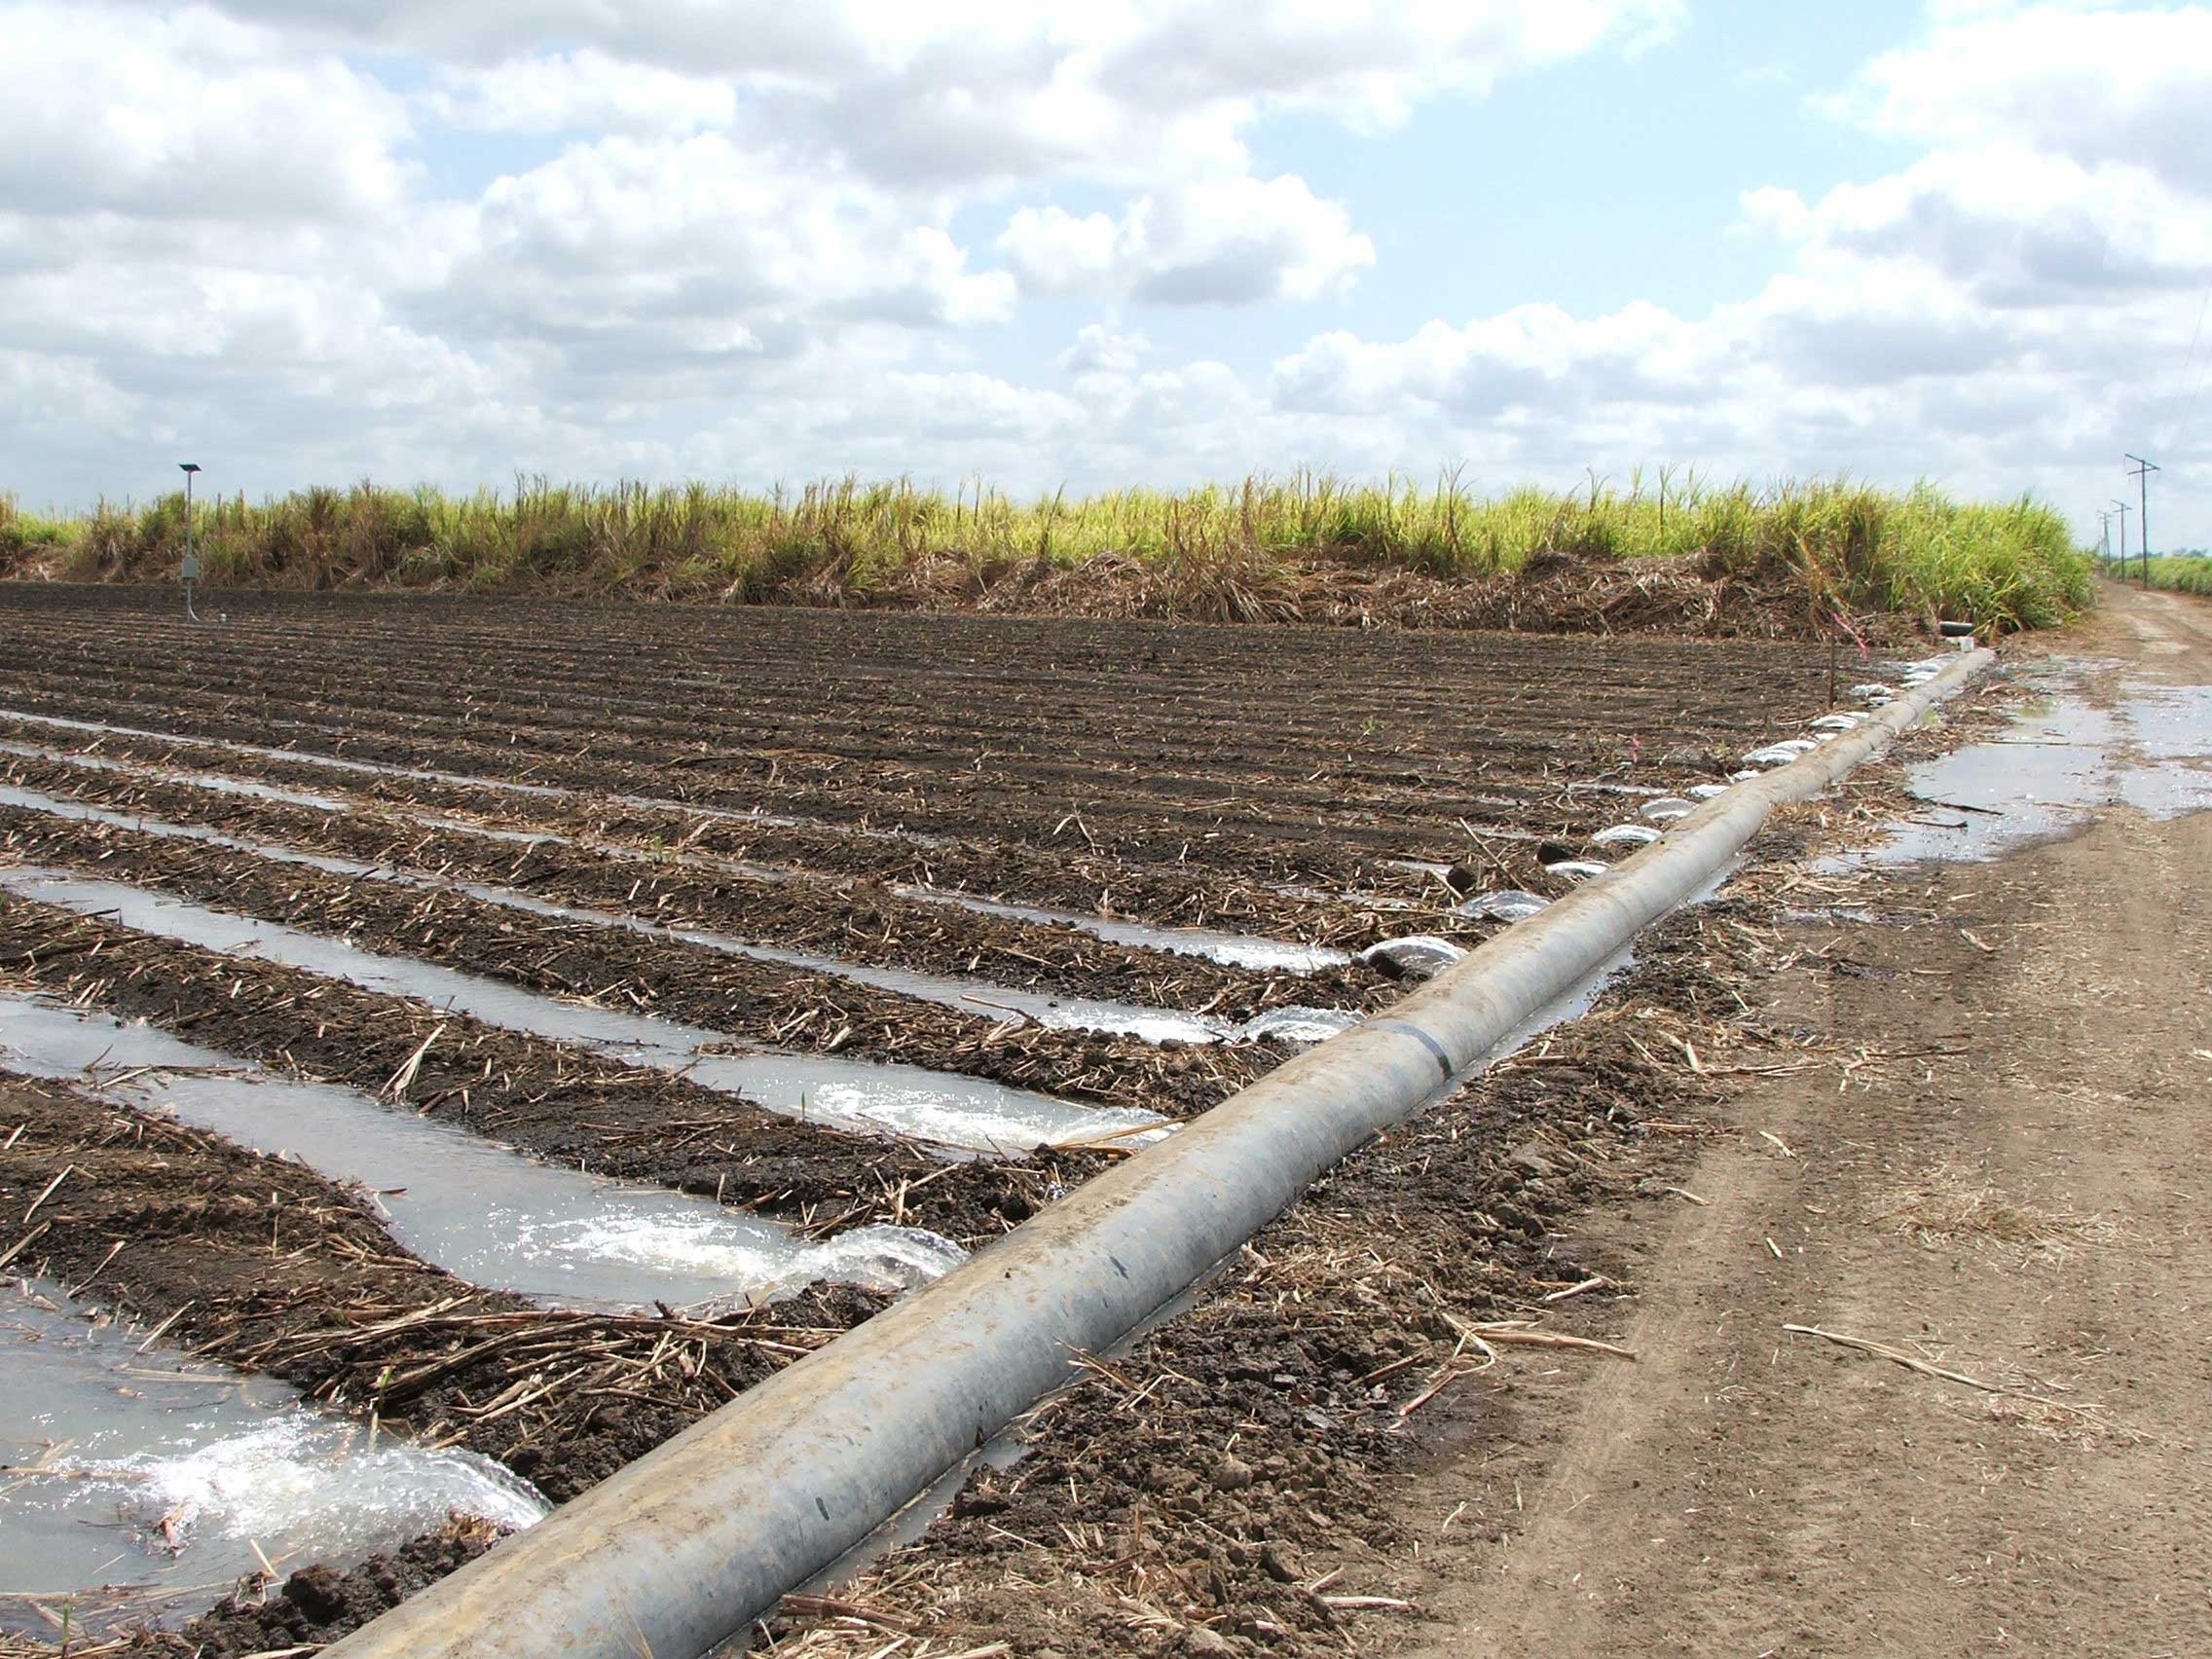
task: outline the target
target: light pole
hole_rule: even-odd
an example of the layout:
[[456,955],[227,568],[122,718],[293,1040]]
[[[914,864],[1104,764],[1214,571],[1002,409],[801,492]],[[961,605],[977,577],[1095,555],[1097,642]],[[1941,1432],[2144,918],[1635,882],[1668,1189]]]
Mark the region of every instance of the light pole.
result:
[[200,573],[194,535],[193,509],[193,493],[194,477],[202,468],[199,463],[186,462],[179,465],[186,478],[185,508],[186,548],[179,572],[184,594],[188,618],[197,621],[193,599],[194,586]]

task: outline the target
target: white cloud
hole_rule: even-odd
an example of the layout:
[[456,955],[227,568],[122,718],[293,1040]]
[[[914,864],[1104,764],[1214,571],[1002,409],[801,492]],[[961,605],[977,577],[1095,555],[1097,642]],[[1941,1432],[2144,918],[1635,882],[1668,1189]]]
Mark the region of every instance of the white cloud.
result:
[[0,6],[0,210],[56,216],[106,212],[157,219],[189,215],[240,221],[358,216],[395,208],[407,194],[411,170],[394,153],[409,131],[402,101],[329,55],[285,55],[265,31],[209,17],[136,18],[98,8],[18,3]]
[[1132,373],[1152,350],[1152,344],[1139,332],[1123,330],[1107,322],[1083,325],[1073,344],[1054,359],[1055,364],[1072,375],[1102,374],[1119,375]]
[[[1489,479],[1676,457],[1725,470],[1930,472],[1998,492],[2096,480],[2119,442],[2180,442],[2189,388],[2177,366],[2212,266],[2211,5],[2159,9],[1938,0],[1918,36],[1850,75],[1832,112],[1912,154],[1884,172],[1815,192],[1768,186],[1748,158],[1740,233],[1771,256],[1775,275],[1747,297],[1576,314],[1531,270],[1522,303],[1426,321],[1360,321],[1382,231],[1266,157],[1271,121],[1375,133],[1430,100],[1477,97],[1504,76],[1661,38],[1680,20],[1678,0],[1402,0],[1352,10],[1309,0],[830,1],[804,8],[755,0],[438,0],[0,2],[0,437],[13,486],[35,497],[129,488],[131,459],[189,438],[253,489],[372,473],[473,486],[510,471],[764,478],[856,469],[949,479],[980,470],[1018,487],[1185,479],[1310,461],[1364,472],[1467,458]],[[1340,300],[1347,326],[1299,340],[1267,306]]]
[[1353,229],[1343,205],[1315,198],[1303,179],[1288,174],[1269,181],[1245,178],[1199,182],[1139,197],[1118,221],[1102,213],[1074,216],[1055,206],[1019,209],[997,243],[1025,293],[1049,297],[1121,297],[1148,303],[1239,305],[1276,299],[1310,300],[1341,290],[1375,258],[1372,242]]
[[2013,143],[2086,164],[2115,163],[2147,167],[2172,186],[2212,191],[2212,100],[2205,96],[2205,66],[2212,61],[2212,11],[2196,4],[2163,11],[2077,6],[1990,4],[1948,8],[1948,16],[1925,40],[1876,57],[1838,106],[1878,130],[1940,145]]
[[653,65],[627,62],[586,48],[573,53],[508,60],[486,70],[440,66],[435,91],[424,99],[426,109],[443,123],[460,129],[523,133],[608,132],[651,136],[682,133],[733,124],[738,111],[737,87],[727,79],[686,74]]

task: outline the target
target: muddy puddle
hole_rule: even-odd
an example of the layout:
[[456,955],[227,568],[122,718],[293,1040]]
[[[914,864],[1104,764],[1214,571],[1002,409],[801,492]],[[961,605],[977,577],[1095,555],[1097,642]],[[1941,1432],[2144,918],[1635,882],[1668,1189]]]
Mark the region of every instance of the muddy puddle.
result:
[[332,1180],[368,1189],[395,1239],[417,1256],[480,1288],[514,1292],[557,1307],[649,1311],[657,1302],[705,1317],[828,1280],[899,1291],[930,1280],[966,1259],[961,1248],[933,1234],[905,1228],[867,1228],[816,1242],[704,1198],[536,1162],[464,1129],[427,1120],[344,1088],[280,1081],[248,1063],[153,1029],[22,996],[0,992],[0,1060],[10,1071],[65,1082],[118,1104],[155,1109],[244,1146],[293,1158]]
[[316,1561],[343,1567],[441,1527],[455,1511],[509,1530],[535,1524],[548,1509],[535,1490],[491,1460],[461,1450],[427,1450],[312,1410],[287,1386],[182,1355],[72,1303],[60,1287],[33,1281],[0,1287],[0,1627],[52,1638],[64,1611],[77,1633],[193,1615],[267,1564],[280,1574]]
[[1908,786],[1923,807],[1888,826],[1879,844],[1820,861],[1825,871],[1896,866],[1930,861],[1982,861],[2066,834],[2103,806],[2126,805],[2162,819],[2212,807],[2212,688],[2127,683],[2109,699],[2091,694],[2086,682],[2099,664],[2078,661],[2042,668],[2029,681],[2039,699],[2014,715],[2002,733],[1908,768]]
[[676,1074],[779,1114],[864,1132],[883,1132],[971,1151],[1018,1156],[1039,1144],[1065,1145],[1161,1132],[1162,1119],[1138,1109],[1087,1107],[978,1079],[912,1067],[762,1051],[717,1052],[730,1041],[722,1034],[641,1014],[566,1001],[414,959],[375,955],[338,940],[113,882],[78,878],[55,869],[24,867],[0,871],[0,886],[23,897],[110,919],[125,927],[220,952],[248,952],[300,970],[461,1013],[500,1028],[584,1047],[620,1063]]

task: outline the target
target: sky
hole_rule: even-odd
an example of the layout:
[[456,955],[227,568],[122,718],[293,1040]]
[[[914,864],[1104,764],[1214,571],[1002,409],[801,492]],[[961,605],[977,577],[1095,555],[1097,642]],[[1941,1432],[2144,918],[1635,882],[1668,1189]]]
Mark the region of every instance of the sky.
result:
[[197,460],[204,487],[255,497],[319,483],[510,487],[517,476],[767,486],[849,473],[1035,492],[1190,484],[1309,465],[1357,478],[1457,476],[1483,491],[1688,466],[1719,479],[1840,475],[2056,503],[2092,543],[2132,452],[2151,456],[2154,547],[2212,541],[2212,6],[1878,0],[0,0],[0,485],[32,508],[154,496]]

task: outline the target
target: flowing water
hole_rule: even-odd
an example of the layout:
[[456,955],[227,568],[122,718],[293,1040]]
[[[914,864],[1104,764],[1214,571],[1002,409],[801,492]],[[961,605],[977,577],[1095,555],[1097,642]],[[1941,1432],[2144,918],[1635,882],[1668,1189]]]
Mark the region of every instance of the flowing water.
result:
[[464,895],[490,904],[547,918],[692,945],[732,956],[786,965],[954,1009],[980,1018],[1033,1022],[1049,1029],[1081,1029],[1155,1042],[1215,1043],[1240,1034],[1234,1023],[1145,1007],[1052,994],[895,969],[868,967],[781,948],[748,943],[711,930],[664,925],[630,916],[559,903],[495,884],[439,876],[348,858],[314,853],[195,825],[181,825],[12,786],[0,786],[0,803],[72,820],[108,825],[158,837],[185,840],[332,874],[374,879],[396,886]]
[[266,1561],[281,1573],[318,1560],[342,1567],[437,1528],[455,1511],[511,1529],[532,1525],[548,1511],[538,1493],[498,1464],[468,1452],[426,1450],[314,1412],[291,1388],[166,1350],[71,1303],[59,1287],[34,1282],[0,1285],[0,1628],[55,1636],[40,1607],[83,1633],[127,1620],[176,1619],[200,1611]]
[[508,984],[408,958],[375,955],[338,940],[117,883],[29,867],[0,871],[0,886],[24,897],[110,919],[129,929],[221,952],[246,953],[386,994],[417,999],[514,1032],[578,1045],[617,1062],[676,1074],[781,1114],[862,1131],[885,1131],[951,1147],[1016,1156],[1040,1144],[1069,1144],[1164,1131],[1158,1115],[1131,1108],[1092,1108],[958,1074],[783,1052],[717,1052],[729,1040],[721,1034],[642,1014],[559,1000]]
[[334,1181],[357,1184],[375,1194],[394,1239],[414,1254],[481,1288],[510,1291],[560,1307],[645,1310],[660,1302],[712,1314],[829,1279],[893,1290],[912,1288],[960,1264],[966,1254],[949,1240],[919,1230],[884,1227],[854,1230],[818,1243],[713,1200],[535,1161],[482,1136],[333,1085],[294,1083],[155,1029],[0,991],[0,1061],[9,1071],[62,1081],[115,1103],[154,1108],[245,1147],[290,1156]]

